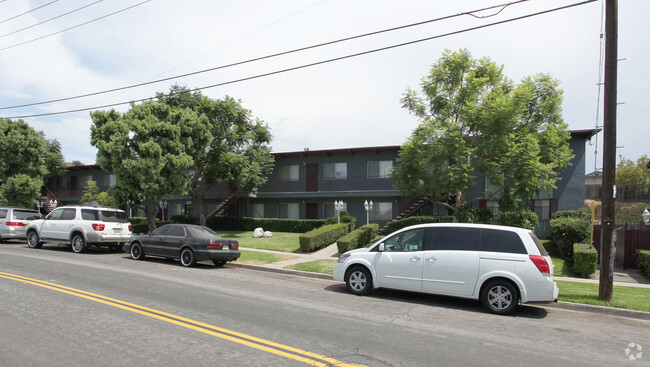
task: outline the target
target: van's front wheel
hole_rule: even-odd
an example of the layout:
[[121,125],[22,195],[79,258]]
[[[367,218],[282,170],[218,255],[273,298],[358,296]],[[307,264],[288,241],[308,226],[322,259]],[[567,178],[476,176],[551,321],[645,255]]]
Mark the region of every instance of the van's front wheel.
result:
[[369,271],[364,267],[356,266],[348,271],[345,279],[348,290],[352,293],[356,295],[365,295],[369,294],[372,288],[372,278]]

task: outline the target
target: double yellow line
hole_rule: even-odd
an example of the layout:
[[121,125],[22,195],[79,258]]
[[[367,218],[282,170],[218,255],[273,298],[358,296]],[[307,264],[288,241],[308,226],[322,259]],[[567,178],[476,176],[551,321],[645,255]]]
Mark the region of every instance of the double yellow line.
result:
[[157,310],[73,288],[8,273],[0,272],[0,277],[21,282],[25,284],[29,284],[89,300],[136,313],[206,334],[264,351],[309,364],[315,366],[355,366],[334,359],[291,347],[233,331]]

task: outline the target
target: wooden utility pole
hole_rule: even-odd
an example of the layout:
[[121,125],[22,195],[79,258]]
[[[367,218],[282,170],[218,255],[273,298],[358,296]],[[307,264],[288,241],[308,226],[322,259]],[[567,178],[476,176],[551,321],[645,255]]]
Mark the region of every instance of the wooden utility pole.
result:
[[615,203],[616,168],[616,130],[617,92],[617,41],[618,37],[617,30],[617,0],[606,0],[605,25],[605,73],[604,108],[603,165],[602,215],[600,261],[599,298],[608,301],[612,300],[613,290],[614,255]]

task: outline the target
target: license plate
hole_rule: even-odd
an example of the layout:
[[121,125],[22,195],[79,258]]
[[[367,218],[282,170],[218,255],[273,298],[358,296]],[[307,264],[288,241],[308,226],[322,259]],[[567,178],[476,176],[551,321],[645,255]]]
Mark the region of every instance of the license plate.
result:
[[224,250],[229,250],[230,246],[228,245],[223,245],[222,248]]
[[121,228],[113,228],[113,233],[121,233],[122,229],[121,231]]

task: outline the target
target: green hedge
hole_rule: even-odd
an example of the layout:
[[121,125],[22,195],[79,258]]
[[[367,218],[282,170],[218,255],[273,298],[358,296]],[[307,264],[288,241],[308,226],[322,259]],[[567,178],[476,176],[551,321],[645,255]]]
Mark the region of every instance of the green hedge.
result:
[[363,226],[353,231],[342,237],[337,240],[337,247],[340,255],[350,250],[364,247],[368,244],[377,236],[378,232],[378,224],[373,223],[368,225]]
[[574,263],[572,269],[574,274],[585,277],[587,277],[592,274],[596,272],[596,266],[598,259],[598,254],[595,248],[588,244],[577,243],[573,245],[574,249]]
[[177,223],[194,224],[198,224],[198,220],[194,216],[185,214],[178,214],[180,215],[175,215],[171,216],[171,220]]
[[[134,224],[131,221],[132,225],[132,233],[134,234],[149,233],[148,224],[145,217],[145,222],[143,223]],[[156,227],[159,227],[166,224],[175,223],[171,220],[167,221],[163,221],[157,220],[154,222],[156,223]]]
[[342,223],[340,224],[332,224],[326,225],[303,234],[299,235],[300,252],[311,252],[326,247],[335,242],[340,238],[347,234],[349,230],[349,223]]
[[396,231],[403,228],[413,225],[429,223],[449,223],[453,222],[453,216],[413,216],[402,219],[391,221],[387,225],[382,231],[383,234],[388,234]]
[[236,217],[231,216],[210,217],[206,222],[207,226],[217,231],[223,230],[242,231],[252,231],[258,228],[262,228],[266,231],[279,232],[300,233],[304,233],[320,227],[326,224],[326,220],[309,220],[287,219],[265,218]]
[[590,222],[585,219],[583,219],[573,216],[567,216],[550,220],[551,239],[560,256],[571,266],[573,265],[573,244],[577,243],[581,243],[589,236],[590,226]]
[[638,249],[637,248],[635,256],[636,254],[637,265],[644,270],[647,276],[650,276],[650,250],[644,250]]
[[517,227],[532,230],[537,226],[538,222],[538,218],[537,214],[533,212],[526,208],[519,208],[517,209],[500,213],[498,217],[498,221],[501,225]]

